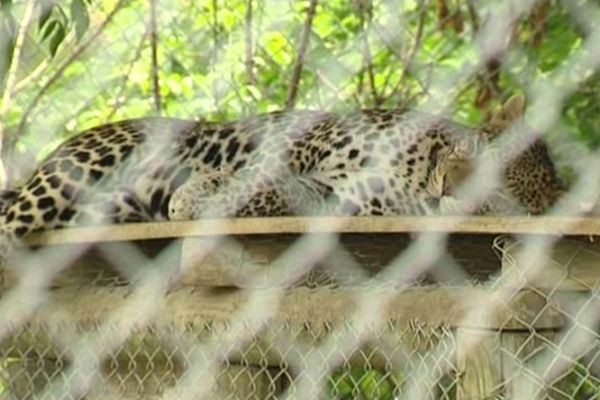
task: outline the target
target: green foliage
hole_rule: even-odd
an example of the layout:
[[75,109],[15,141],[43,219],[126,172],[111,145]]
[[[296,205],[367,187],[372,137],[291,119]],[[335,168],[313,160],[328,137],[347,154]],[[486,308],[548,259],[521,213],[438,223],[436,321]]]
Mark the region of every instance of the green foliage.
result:
[[[403,392],[405,395],[405,388],[408,377],[400,370],[396,370],[387,372],[371,368],[367,368],[351,367],[353,368],[341,369],[335,372],[328,378],[327,393],[326,399],[337,400],[390,400],[402,397]],[[433,398],[438,399],[450,400],[456,398],[456,377],[444,376],[435,386],[433,390],[434,394]]]
[[580,400],[597,399],[600,395],[600,380],[596,377],[592,375],[586,365],[579,361],[577,361],[567,370],[565,375],[554,384],[549,387],[547,391],[550,398]]
[[38,29],[41,34],[41,42],[47,42],[49,52],[51,57],[55,56],[58,49],[64,41],[69,30],[74,29],[78,40],[82,38],[89,26],[90,20],[88,8],[91,4],[92,0],[70,0],[69,12],[67,13],[65,4],[58,2],[48,2],[43,0],[39,2],[40,8],[38,23]]
[[[37,14],[37,32],[27,32],[31,37],[39,42],[40,46],[46,46],[49,56],[54,57],[70,31],[75,30],[77,40],[81,39],[88,29],[90,22],[89,9],[93,0],[71,0],[65,3],[49,0],[30,0],[35,2],[35,7]],[[22,18],[24,2],[15,3],[11,0],[0,0],[0,88],[1,90],[13,59],[14,47]],[[35,57],[38,62],[40,57]],[[69,12],[65,11],[68,6]]]
[[[467,124],[481,124],[488,109],[534,82],[548,79],[585,46],[587,30],[559,0],[551,0],[539,43],[532,45],[536,32],[528,15],[520,20],[513,53],[504,56],[496,85],[499,93],[481,103],[484,69],[480,70],[473,78],[451,87],[438,87],[448,77],[459,76],[464,67],[477,64],[480,52],[472,37],[477,33],[465,2],[448,2],[459,5],[454,15],[462,21],[461,27],[441,26],[435,2],[405,1],[401,2],[329,0],[319,2],[302,67],[295,108],[346,110],[361,107],[411,107],[431,99],[450,102],[456,106],[456,119]],[[187,118],[228,119],[254,113],[280,109],[286,104],[309,1],[253,0],[251,38],[247,37],[247,0],[177,0],[167,4],[158,2],[159,91],[164,115]],[[3,123],[20,136],[11,142],[21,151],[43,154],[64,137],[89,126],[115,119],[137,117],[154,114],[150,39],[148,34],[149,2],[142,0],[129,0],[98,39],[59,76],[40,100],[21,132],[17,129],[25,111],[39,89],[87,33],[99,26],[118,0],[66,0],[62,2],[35,0],[38,8],[20,64],[18,81],[25,80],[45,63],[49,66],[17,92],[16,97]],[[600,79],[596,73],[585,81],[566,101],[562,126],[574,137],[593,147],[600,145]],[[12,59],[15,35],[18,30],[24,2],[0,0],[0,91]],[[493,9],[493,3],[477,2],[479,26]],[[36,127],[42,123],[46,133],[42,140]],[[251,60],[246,59],[249,44]]]
[[[90,21],[87,6],[89,5],[83,0],[72,0],[70,8],[70,13],[71,19],[74,23],[77,38],[81,39],[86,32],[89,26]],[[89,3],[91,0],[88,0]]]
[[[328,379],[327,394],[325,398],[333,400],[390,400],[401,397],[404,392],[407,381],[410,377],[398,370],[386,372],[375,369],[353,367],[334,372]],[[562,374],[560,378],[544,389],[548,398],[570,400],[580,400],[595,399],[600,396],[600,380],[592,375],[584,363],[577,361]],[[456,399],[456,377],[448,375],[441,378],[435,386],[433,398],[451,400]],[[540,390],[543,386],[540,382]]]
[[593,148],[598,148],[600,145],[600,73],[596,73],[570,98],[565,108],[564,120],[573,134],[573,135]]
[[328,380],[329,398],[339,400],[359,399],[370,400],[392,400],[394,393],[400,391],[400,385],[397,386],[393,384],[394,381],[379,371],[374,369],[353,368],[349,370],[343,370],[332,375]]

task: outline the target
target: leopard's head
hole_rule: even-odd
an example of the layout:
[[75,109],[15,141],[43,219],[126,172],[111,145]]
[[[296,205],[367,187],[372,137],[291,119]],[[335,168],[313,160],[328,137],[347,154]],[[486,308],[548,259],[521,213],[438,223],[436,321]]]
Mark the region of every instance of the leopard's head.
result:
[[[513,130],[519,127],[525,127],[523,120],[526,104],[523,96],[518,95],[512,97],[503,104],[497,112],[493,113],[479,132],[481,142],[486,150],[494,149],[498,145],[498,151],[487,152],[499,157],[504,166],[502,188],[500,192],[490,203],[485,205],[492,212],[512,208],[497,199],[502,199],[517,204],[529,214],[541,214],[548,210],[565,192],[566,188],[557,175],[555,165],[551,158],[546,143],[541,139],[529,141],[513,134]],[[457,187],[472,173],[474,166],[472,160],[456,159],[448,162],[448,170],[447,185]]]

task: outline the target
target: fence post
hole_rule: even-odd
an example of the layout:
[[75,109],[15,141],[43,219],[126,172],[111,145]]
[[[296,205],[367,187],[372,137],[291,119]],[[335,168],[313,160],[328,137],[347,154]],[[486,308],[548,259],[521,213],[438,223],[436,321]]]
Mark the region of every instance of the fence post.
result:
[[476,400],[493,399],[501,387],[502,379],[500,352],[500,335],[496,331],[473,328],[458,327],[457,332],[457,348],[456,357],[458,376],[457,400]]

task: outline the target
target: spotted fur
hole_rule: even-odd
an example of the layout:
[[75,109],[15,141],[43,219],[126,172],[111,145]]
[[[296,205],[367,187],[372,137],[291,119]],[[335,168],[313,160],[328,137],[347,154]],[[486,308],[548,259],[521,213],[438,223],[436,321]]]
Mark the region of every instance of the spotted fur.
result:
[[[490,133],[488,129],[474,130],[436,116],[391,110],[365,110],[344,115],[312,111],[275,112],[227,123],[198,122],[163,118],[128,120],[92,128],[65,142],[39,166],[29,181],[16,190],[7,192],[0,202],[0,239],[5,253],[13,242],[32,231],[88,222],[130,222],[215,216],[285,215],[303,213],[325,213],[351,215],[387,215],[436,213],[449,188],[447,174],[452,160],[465,159]],[[538,213],[555,201],[559,184],[544,144],[540,142],[527,149],[506,171],[507,189],[529,212]]]

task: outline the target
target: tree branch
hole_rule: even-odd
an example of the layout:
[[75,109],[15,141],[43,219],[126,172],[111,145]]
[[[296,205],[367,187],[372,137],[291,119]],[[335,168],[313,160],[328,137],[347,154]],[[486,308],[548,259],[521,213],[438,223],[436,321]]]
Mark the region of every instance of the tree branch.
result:
[[253,45],[253,34],[252,30],[253,16],[253,0],[246,0],[245,29],[245,64],[246,70],[247,80],[249,84],[256,84],[256,77],[254,73]]
[[[409,75],[416,55],[422,43],[423,32],[425,23],[426,11],[426,6],[425,1],[421,0],[420,3],[420,11],[418,24],[414,42],[407,58],[404,62],[404,67],[401,73],[401,76],[398,83],[392,93],[396,91],[399,86],[404,85],[399,97],[401,100],[405,95],[407,85],[404,84],[408,75]],[[407,102],[400,100],[397,107],[401,109],[407,106]],[[428,88],[422,88],[426,91]]]
[[119,92],[115,98],[115,102],[114,106],[111,111],[107,117],[107,120],[111,120],[119,107],[121,106],[120,98],[122,97],[125,91],[127,82],[129,80],[129,76],[136,62],[141,58],[141,54],[143,50],[145,42],[150,34],[151,27],[149,26],[144,32],[136,49],[127,70],[123,76],[120,87]]
[[[399,80],[394,86],[389,95],[385,97],[382,101],[386,101],[390,98],[395,95],[399,88],[402,87],[402,92],[397,96],[401,100],[405,95],[406,90],[408,90],[409,86],[405,84],[408,77],[410,75],[414,60],[419,49],[421,47],[426,16],[427,9],[426,6],[426,0],[419,0],[419,19],[412,47],[405,57],[396,50],[394,45],[387,40],[386,36],[375,23],[374,27],[380,37],[384,42],[387,48],[401,60],[403,66]],[[407,102],[412,100],[412,97],[405,101],[399,100],[397,108],[402,109],[407,105]],[[426,92],[426,87],[421,84],[422,89]],[[414,76],[412,77],[419,82],[418,78]]]
[[25,129],[25,126],[29,117],[41,99],[55,82],[63,75],[66,70],[98,37],[106,28],[120,9],[124,7],[128,0],[119,0],[113,9],[93,34],[86,41],[81,43],[73,52],[58,68],[55,72],[46,82],[39,91],[23,114],[20,121],[17,131],[18,136],[22,135]]
[[215,110],[219,109],[218,94],[219,96],[216,77],[217,75],[216,68],[218,57],[219,44],[218,9],[218,0],[212,0],[212,5],[213,11],[212,15],[213,21],[212,27],[213,43],[211,66],[211,70],[213,77],[212,86],[213,102]]
[[[46,56],[35,68],[35,69],[22,78],[16,83],[13,92],[14,96],[26,88],[46,73],[52,64],[52,59]],[[75,37],[76,35],[74,31],[69,31],[62,44],[58,48],[56,53],[53,59],[61,59],[66,49],[75,43]]]
[[306,19],[301,34],[299,46],[295,63],[290,87],[285,105],[286,110],[292,109],[295,106],[301,75],[303,68],[305,55],[308,45],[310,35],[312,28],[312,24],[316,11],[318,0],[311,0],[309,6]]
[[158,56],[158,36],[156,18],[156,0],[150,0],[150,30],[151,52],[152,73],[153,93],[155,113],[160,116],[162,108],[161,100],[159,79]]
[[473,27],[473,33],[476,34],[479,30],[479,20],[475,7],[473,3],[473,0],[466,0],[467,7],[468,11]]
[[[365,69],[367,73],[370,88],[374,104],[377,106],[381,104],[381,99],[378,93],[375,83],[375,75],[373,70],[372,55],[368,39],[368,33],[370,30],[372,15],[370,4],[365,7],[365,3],[369,0],[364,0],[359,2],[359,15],[361,23],[363,48],[363,69]],[[367,8],[366,13],[366,17],[365,14],[365,8]]]
[[[3,121],[7,121],[7,115],[13,100],[13,92],[17,79],[17,75],[20,64],[21,56],[28,28],[32,20],[35,7],[35,1],[28,1],[19,30],[15,42],[12,54],[12,63],[7,74],[6,83],[0,107],[0,155],[2,152],[2,146],[4,131]],[[7,172],[0,158],[0,188],[4,188],[7,182]]]

